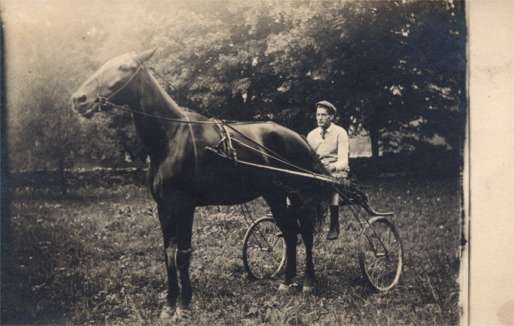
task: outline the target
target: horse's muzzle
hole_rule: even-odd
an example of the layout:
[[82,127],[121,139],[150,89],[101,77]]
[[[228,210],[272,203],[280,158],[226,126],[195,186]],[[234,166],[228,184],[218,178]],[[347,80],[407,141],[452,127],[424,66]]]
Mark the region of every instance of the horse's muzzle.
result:
[[98,103],[90,103],[86,105],[77,104],[77,103],[72,101],[72,110],[76,112],[82,116],[88,119],[92,117],[96,112],[100,111],[100,104]]

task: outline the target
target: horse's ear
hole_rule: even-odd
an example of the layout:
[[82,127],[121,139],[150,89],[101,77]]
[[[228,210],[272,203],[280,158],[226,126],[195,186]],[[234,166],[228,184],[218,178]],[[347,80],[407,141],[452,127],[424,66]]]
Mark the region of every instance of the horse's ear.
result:
[[136,57],[137,62],[143,63],[144,62],[151,58],[155,52],[156,52],[157,48],[152,48],[154,49],[147,50],[139,53]]

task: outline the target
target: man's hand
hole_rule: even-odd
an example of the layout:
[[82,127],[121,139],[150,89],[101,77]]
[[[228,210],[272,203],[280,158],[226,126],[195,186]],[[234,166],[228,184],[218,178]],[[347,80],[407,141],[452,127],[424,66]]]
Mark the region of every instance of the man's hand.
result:
[[345,168],[341,169],[337,167],[336,163],[330,163],[326,166],[330,173],[338,172],[336,173],[340,174],[348,174],[348,168]]
[[332,173],[336,171],[336,167],[334,163],[329,163],[327,166],[328,169],[330,173]]

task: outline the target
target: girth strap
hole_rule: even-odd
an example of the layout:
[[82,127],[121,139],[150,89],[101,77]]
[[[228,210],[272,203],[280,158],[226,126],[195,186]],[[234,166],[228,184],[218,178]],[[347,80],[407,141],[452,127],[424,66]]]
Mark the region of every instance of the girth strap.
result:
[[224,122],[221,121],[216,119],[215,121],[219,123],[216,124],[220,132],[220,140],[217,144],[216,146],[216,150],[223,153],[228,157],[237,162],[237,153],[233,145],[230,132]]

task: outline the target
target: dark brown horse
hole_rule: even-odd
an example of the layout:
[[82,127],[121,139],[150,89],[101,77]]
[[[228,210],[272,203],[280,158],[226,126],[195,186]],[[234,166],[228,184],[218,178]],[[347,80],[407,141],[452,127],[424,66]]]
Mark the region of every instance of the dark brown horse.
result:
[[[229,205],[243,203],[262,196],[268,204],[277,223],[285,237],[287,249],[287,260],[285,278],[279,289],[288,289],[296,274],[296,244],[297,232],[301,233],[307,253],[303,286],[304,291],[312,290],[314,279],[314,268],[312,259],[313,232],[315,223],[319,222],[322,216],[319,204],[327,197],[331,187],[301,177],[239,165],[229,160],[221,158],[206,148],[218,146],[224,134],[219,124],[199,114],[187,112],[177,105],[160,86],[155,78],[144,64],[153,54],[154,49],[138,54],[130,53],[109,60],[76,91],[72,98],[73,108],[84,117],[89,118],[103,107],[111,112],[119,111],[123,106],[132,112],[136,130],[150,156],[150,190],[156,202],[163,234],[168,281],[167,303],[160,314],[162,319],[169,320],[189,311],[192,295],[189,273],[189,267],[192,251],[191,243],[194,211],[196,206],[213,205]],[[306,141],[295,132],[273,122],[256,123],[231,123],[225,130],[230,133],[238,158],[242,160],[277,167],[291,167],[265,154],[273,153],[303,169],[323,174],[327,174]],[[288,196],[291,205],[285,204]],[[259,150],[249,149],[245,144]],[[179,308],[176,301],[180,297]]]

